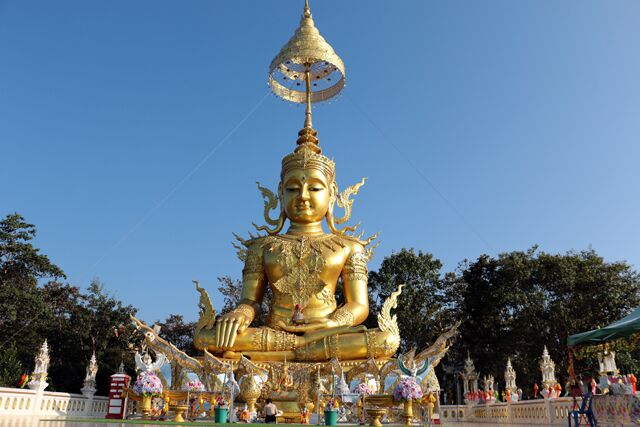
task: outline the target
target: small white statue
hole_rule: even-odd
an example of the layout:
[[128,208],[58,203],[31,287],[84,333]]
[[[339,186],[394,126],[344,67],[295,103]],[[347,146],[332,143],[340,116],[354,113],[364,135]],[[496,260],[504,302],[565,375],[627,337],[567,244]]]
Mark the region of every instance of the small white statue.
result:
[[83,383],[83,387],[81,390],[82,394],[86,397],[91,397],[95,394],[96,390],[96,377],[98,369],[97,361],[94,352],[86,369],[86,373],[85,378]]
[[48,374],[48,368],[50,361],[49,350],[46,338],[35,358],[35,368],[31,376],[32,380],[28,384],[29,388],[36,390],[44,390],[49,384],[46,382]]
[[162,353],[156,353],[156,361],[154,362],[146,349],[144,349],[142,355],[136,351],[135,356],[136,369],[139,375],[142,372],[154,372],[159,371],[161,367],[165,364],[166,360],[166,356]]
[[600,370],[600,374],[613,373],[614,375],[618,374],[618,371],[615,360],[615,352],[610,350],[604,350],[604,352],[599,354],[598,357]]
[[615,352],[606,348],[603,352],[598,354],[599,368],[599,380],[598,387],[604,392],[609,389],[609,375],[616,377],[619,373],[616,365],[615,358]]
[[348,385],[345,378],[344,372],[343,371],[341,375],[339,378],[336,386],[336,390],[337,394],[341,396],[346,394],[350,394],[349,386]]
[[465,362],[464,370],[461,374],[463,381],[463,389],[464,399],[467,404],[470,400],[469,396],[477,395],[478,389],[478,374],[476,373],[474,364],[468,352],[468,356]]
[[515,393],[518,388],[516,384],[516,374],[511,362],[510,358],[508,358],[505,374],[504,373],[505,381],[505,389],[510,393]]
[[414,346],[408,353],[400,355],[397,359],[397,363],[400,370],[404,375],[409,376],[415,380],[416,380],[419,375],[421,375],[428,370],[430,366],[429,359],[425,358],[419,365],[415,355],[416,349]]
[[557,383],[555,376],[555,364],[551,358],[548,351],[546,346],[544,346],[542,357],[539,364],[542,375],[542,379],[543,389],[553,388]]

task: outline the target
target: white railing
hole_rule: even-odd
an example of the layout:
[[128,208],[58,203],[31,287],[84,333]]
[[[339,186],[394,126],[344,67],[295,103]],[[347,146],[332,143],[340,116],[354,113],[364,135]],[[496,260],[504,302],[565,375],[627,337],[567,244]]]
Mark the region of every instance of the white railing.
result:
[[78,394],[32,390],[0,387],[0,419],[5,426],[6,417],[31,419],[35,418],[50,418],[74,416],[103,417],[107,411],[107,398],[96,396],[88,398]]
[[499,424],[544,425],[566,425],[569,411],[574,407],[573,398],[568,397],[548,400],[532,400],[508,403],[460,405],[441,405],[440,416],[442,420],[450,423],[459,422],[471,422],[476,423]]

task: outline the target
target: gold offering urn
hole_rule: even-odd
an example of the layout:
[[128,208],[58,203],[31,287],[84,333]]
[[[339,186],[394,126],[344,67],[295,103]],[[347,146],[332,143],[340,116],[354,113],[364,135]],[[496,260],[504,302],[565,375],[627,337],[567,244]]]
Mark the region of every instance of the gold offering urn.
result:
[[[335,357],[342,360],[391,357],[399,346],[400,338],[395,318],[390,315],[400,291],[394,293],[384,305],[378,317],[378,328],[368,329],[361,325],[369,314],[367,280],[367,263],[373,255],[375,235],[368,238],[355,234],[356,226],[339,227],[350,219],[353,200],[365,179],[341,191],[337,185],[335,163],[322,153],[316,131],[312,126],[312,104],[332,98],[343,89],[345,82],[345,64],[320,34],[313,21],[309,5],[306,1],[300,23],[293,36],[272,61],[269,68],[269,85],[276,95],[288,101],[306,104],[304,126],[299,132],[294,150],[282,158],[279,184],[275,193],[257,184],[265,200],[264,216],[267,225],[255,226],[261,234],[245,239],[237,236],[238,255],[244,264],[241,301],[233,310],[217,318],[206,291],[198,286],[201,310],[195,333],[195,343],[198,348],[229,359],[237,359],[242,354],[256,361],[326,361]],[[252,325],[268,287],[273,294],[266,326],[256,328]],[[338,306],[335,295],[338,286],[343,286],[344,304]],[[336,216],[335,207],[345,210],[343,216]],[[276,211],[276,218],[269,216],[272,210]]]
[[256,380],[256,376],[249,374],[242,377],[239,382],[240,393],[245,400],[247,404],[247,408],[250,413],[255,413],[256,409],[255,405],[257,400],[261,394],[261,384]]

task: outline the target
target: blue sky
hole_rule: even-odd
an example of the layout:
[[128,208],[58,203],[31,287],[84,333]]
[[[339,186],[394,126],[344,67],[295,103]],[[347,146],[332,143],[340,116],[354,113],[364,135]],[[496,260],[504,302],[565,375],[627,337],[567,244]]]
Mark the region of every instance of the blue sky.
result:
[[[542,251],[557,252],[592,247],[608,260],[623,260],[640,267],[639,193],[640,125],[640,1],[360,1],[310,1],[316,25],[346,63],[348,84],[341,98],[315,109],[314,120],[324,152],[337,161],[338,184],[343,187],[369,177],[355,201],[353,218],[368,232],[380,231],[382,243],[370,267],[375,268],[390,252],[408,246],[434,253],[450,272],[463,259],[540,245]],[[244,234],[262,220],[262,201],[254,181],[276,188],[280,159],[292,149],[305,114],[302,108],[270,96],[266,85],[268,64],[297,27],[303,1],[2,1],[0,6],[0,216],[17,211],[38,228],[37,246],[68,273],[70,283],[85,287],[96,276],[122,301],[139,307],[142,319],[152,322],[175,312],[195,320],[197,295],[190,280],[199,278],[220,305],[216,276],[240,277],[241,266],[231,246],[232,231]]]

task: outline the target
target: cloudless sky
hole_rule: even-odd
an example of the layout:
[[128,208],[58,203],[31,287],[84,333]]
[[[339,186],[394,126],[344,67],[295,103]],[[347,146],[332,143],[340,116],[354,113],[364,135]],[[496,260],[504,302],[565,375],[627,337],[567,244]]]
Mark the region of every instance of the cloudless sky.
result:
[[[640,1],[515,1],[505,0],[465,1],[311,0],[315,23],[347,65],[347,86],[341,97],[315,109],[314,122],[325,154],[336,159],[338,184],[343,188],[366,175],[369,179],[356,198],[353,216],[369,234],[380,230],[382,242],[370,267],[376,269],[384,257],[406,246],[434,253],[451,272],[462,259],[538,246],[545,252],[593,249],[610,261],[624,260],[640,268],[640,138]],[[190,280],[199,278],[220,308],[216,276],[240,277],[242,268],[231,245],[233,231],[245,235],[253,222],[262,224],[263,203],[254,181],[276,189],[281,158],[292,150],[305,110],[267,93],[268,64],[297,28],[303,0],[190,1],[132,0],[88,1],[0,1],[0,217],[16,211],[38,227],[36,245],[67,273],[69,282],[84,287],[96,277],[120,300],[140,308],[140,318],[152,323],[174,312],[195,320],[198,295]]]

